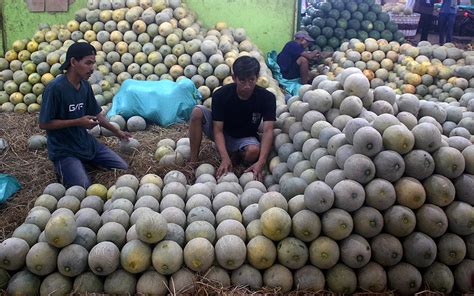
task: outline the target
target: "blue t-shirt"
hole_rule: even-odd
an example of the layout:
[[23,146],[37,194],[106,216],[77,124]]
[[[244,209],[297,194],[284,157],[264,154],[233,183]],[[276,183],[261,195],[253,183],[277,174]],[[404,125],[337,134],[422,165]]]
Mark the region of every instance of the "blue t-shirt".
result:
[[447,14],[456,14],[457,6],[457,0],[443,0],[440,10],[440,13]]
[[289,41],[284,47],[277,57],[277,62],[280,67],[280,71],[285,79],[289,79],[300,78],[300,72],[299,67],[296,61],[304,51],[304,47],[296,41]]
[[[46,123],[55,119],[63,119],[61,120],[76,119],[88,115],[96,116],[101,110],[96,101],[90,84],[86,80],[81,81],[80,86],[78,90],[67,80],[66,75],[61,75],[50,82],[44,90],[39,119],[40,123]],[[58,160],[65,157],[73,156],[83,161],[87,161],[92,160],[95,156],[98,143],[94,137],[90,135],[84,127],[76,126],[52,130],[46,130],[47,135],[48,155],[52,161]]]

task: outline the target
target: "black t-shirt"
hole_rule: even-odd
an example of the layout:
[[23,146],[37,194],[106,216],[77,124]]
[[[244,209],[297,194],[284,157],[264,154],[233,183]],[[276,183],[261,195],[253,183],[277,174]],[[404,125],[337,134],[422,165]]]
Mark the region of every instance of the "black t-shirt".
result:
[[236,138],[253,137],[257,136],[258,127],[261,121],[275,121],[276,113],[276,100],[274,95],[260,86],[256,86],[250,98],[246,100],[242,100],[238,97],[235,82],[222,87],[215,92],[212,97],[212,111],[213,121],[220,121],[224,122],[224,132],[232,137]]

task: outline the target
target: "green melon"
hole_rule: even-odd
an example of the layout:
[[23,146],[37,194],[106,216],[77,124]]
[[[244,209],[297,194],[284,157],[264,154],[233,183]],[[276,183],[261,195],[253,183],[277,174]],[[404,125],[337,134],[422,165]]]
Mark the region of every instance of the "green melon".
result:
[[279,207],[274,207],[267,210],[262,214],[260,219],[262,227],[262,231],[265,236],[275,241],[278,241],[288,236],[291,231],[291,219],[287,212]]
[[120,252],[116,245],[108,241],[104,241],[99,243],[93,247],[90,251],[88,258],[88,263],[89,267],[96,275],[105,276],[110,274],[114,272],[118,267],[120,263]]
[[283,292],[289,292],[293,285],[293,277],[291,271],[287,268],[280,264],[276,264],[265,270],[263,277],[263,281],[264,285],[270,288],[279,288]]
[[199,272],[203,272],[209,269],[209,267],[213,264],[215,256],[214,253],[214,248],[212,244],[208,240],[203,238],[198,237],[189,241],[186,245],[183,252],[184,262],[188,268],[194,271]]
[[123,269],[128,272],[133,274],[142,272],[146,270],[151,266],[151,262],[152,252],[150,246],[139,240],[131,240],[124,245],[121,250],[120,257],[120,263]]
[[30,248],[27,242],[20,238],[13,237],[5,240],[0,244],[0,268],[13,271],[17,270],[24,266],[27,255],[29,252]]
[[402,259],[403,255],[403,247],[400,241],[394,236],[385,233],[381,233],[372,239],[371,242],[372,256],[374,261],[383,266],[392,266],[398,263]]
[[159,295],[166,295],[168,292],[168,282],[166,277],[162,275],[155,271],[150,270],[143,273],[139,278],[137,282],[136,289],[137,294],[143,294],[150,295],[154,294]]
[[87,267],[88,256],[88,252],[82,245],[72,244],[60,250],[58,255],[57,262],[58,271],[62,274],[69,277],[73,277],[77,276],[83,272]]
[[233,271],[231,275],[231,283],[236,286],[247,286],[252,289],[260,289],[263,284],[263,280],[262,275],[259,270],[247,264],[244,264],[239,268]]
[[166,235],[167,227],[167,223],[165,219],[161,214],[154,212],[149,212],[144,215],[139,217],[136,222],[135,227],[136,225],[136,231],[139,239],[145,242],[150,243],[155,243],[163,239]]
[[423,274],[423,280],[432,290],[440,292],[444,294],[450,294],[453,288],[454,284],[454,276],[452,272],[449,267],[443,264],[435,261],[432,265],[427,268]]
[[402,262],[390,268],[387,272],[388,284],[389,288],[395,290],[399,293],[403,295],[410,295],[416,293],[420,288],[422,284],[422,277],[419,271],[413,265],[403,262]]
[[380,265],[374,262],[370,262],[365,266],[358,270],[357,274],[358,284],[362,289],[373,292],[381,292],[385,290],[387,285],[387,276],[384,268]]
[[178,271],[181,267],[183,263],[183,251],[178,243],[168,240],[164,240],[157,244],[153,250],[152,257],[152,263],[155,270],[161,274],[166,275],[170,275]]
[[99,293],[103,292],[104,288],[104,285],[101,278],[89,271],[84,273],[77,276],[74,280],[73,287],[73,291],[77,293]]
[[40,289],[40,295],[64,295],[72,292],[73,286],[73,282],[71,278],[65,276],[58,272],[56,272],[51,274],[44,278],[41,284]]
[[129,273],[124,270],[118,269],[106,277],[104,283],[104,291],[106,294],[115,295],[122,294],[127,295],[131,295],[135,294],[136,290],[136,286],[137,280],[134,274]]
[[357,287],[357,278],[355,273],[352,269],[341,263],[338,263],[327,271],[326,276],[327,285],[330,290],[336,293],[350,294],[354,293]]
[[194,285],[194,275],[191,271],[186,268],[182,268],[171,276],[168,286],[174,291],[178,293],[193,293],[195,288]]
[[27,270],[23,270],[13,275],[8,284],[7,290],[6,291],[8,295],[38,295],[40,290],[41,280],[38,276],[34,274]]
[[23,224],[18,227],[15,230],[12,235],[12,237],[14,237],[22,239],[26,241],[30,247],[36,243],[41,233],[41,232],[40,228],[36,225],[32,224]]
[[224,267],[228,270],[234,270],[240,267],[245,261],[247,252],[245,243],[241,238],[235,235],[229,234],[225,235],[218,240],[215,245],[215,255],[216,259],[220,266]]
[[38,275],[43,276],[52,273],[56,269],[57,265],[58,250],[47,243],[41,242],[34,245],[29,251],[26,257],[26,265],[29,270],[34,273]]

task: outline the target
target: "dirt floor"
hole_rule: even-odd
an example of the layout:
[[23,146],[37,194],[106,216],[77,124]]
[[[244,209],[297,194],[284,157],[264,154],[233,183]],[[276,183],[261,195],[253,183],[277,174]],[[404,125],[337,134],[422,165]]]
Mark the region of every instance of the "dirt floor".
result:
[[[35,134],[45,135],[44,131],[40,130],[38,126],[38,115],[8,113],[0,113],[0,138],[4,138],[10,147],[0,155],[0,173],[9,174],[17,178],[22,188],[5,203],[0,206],[0,241],[10,236],[15,229],[23,222],[29,211],[34,205],[35,198],[40,195],[48,183],[57,182],[52,163],[48,158],[46,150],[30,151],[27,147],[28,138]],[[169,171],[175,169],[182,171],[188,178],[188,182],[194,182],[194,166],[188,163],[183,166],[160,167],[153,156],[156,149],[156,145],[160,139],[170,138],[176,141],[181,138],[187,137],[188,124],[178,124],[165,129],[155,125],[148,126],[146,131],[131,134],[140,142],[140,148],[132,155],[120,154],[129,164],[129,169],[125,171],[95,171],[90,174],[93,183],[101,183],[108,187],[114,184],[117,177],[125,173],[134,175],[140,178],[146,174],[153,173],[163,176]],[[217,166],[218,162],[217,154],[210,140],[204,140],[201,149],[200,160]],[[117,137],[100,137],[99,141],[118,151],[119,143]]]

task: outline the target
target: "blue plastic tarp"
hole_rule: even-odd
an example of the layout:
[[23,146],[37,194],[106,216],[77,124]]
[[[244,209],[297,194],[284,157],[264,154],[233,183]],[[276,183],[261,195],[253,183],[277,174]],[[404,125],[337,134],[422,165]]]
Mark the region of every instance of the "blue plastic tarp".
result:
[[192,109],[202,97],[191,80],[187,78],[183,78],[176,82],[168,80],[150,81],[128,80],[124,81],[116,95],[114,96],[112,106],[107,115],[109,118],[118,114],[122,116],[126,119],[138,115],[151,122],[165,127],[175,123],[188,121],[190,117]]
[[299,78],[291,79],[284,79],[280,71],[280,67],[277,62],[277,51],[273,50],[267,54],[267,57],[266,61],[268,66],[272,72],[273,76],[278,82],[280,86],[281,87],[288,93],[294,96],[299,94],[299,90],[302,85],[299,82]]
[[5,174],[0,174],[0,204],[2,204],[7,201],[7,199],[11,196],[21,188],[21,186],[15,177]]

